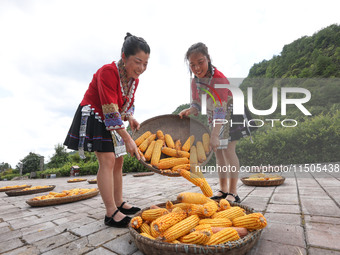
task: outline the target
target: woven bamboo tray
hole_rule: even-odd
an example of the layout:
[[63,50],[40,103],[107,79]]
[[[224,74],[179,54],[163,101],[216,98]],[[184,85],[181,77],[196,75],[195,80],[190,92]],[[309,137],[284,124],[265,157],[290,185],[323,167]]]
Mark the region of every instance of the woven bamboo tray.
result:
[[56,186],[54,185],[49,185],[49,187],[37,189],[24,191],[20,190],[6,191],[5,193],[9,196],[17,196],[33,194],[38,193],[45,192],[53,190]]
[[[162,115],[151,118],[147,120],[140,124],[140,129],[132,134],[132,138],[135,140],[140,136],[147,131],[156,134],[157,130],[162,130],[164,134],[170,134],[174,141],[180,139],[183,145],[190,135],[195,135],[195,141],[202,141],[202,136],[205,132],[210,134],[209,128],[198,121],[187,117],[183,117],[182,119],[177,115],[170,115]],[[176,177],[181,176],[177,173],[167,173],[160,170],[156,168],[141,159],[140,161],[143,165],[152,171],[156,173],[172,177]],[[207,160],[199,166],[203,166],[208,163],[211,158],[213,154],[212,150],[207,157]]]
[[154,175],[154,172],[142,172],[144,173],[139,173],[133,174],[133,177],[141,177]]
[[73,196],[57,198],[52,199],[40,200],[33,201],[32,199],[27,200],[26,203],[33,207],[37,207],[46,206],[55,205],[73,202],[82,200],[90,198],[96,196],[99,192],[99,190],[98,190],[83,194]]
[[91,180],[88,180],[88,183],[91,184],[97,184],[97,180],[95,179]]
[[81,182],[88,180],[86,179],[79,179],[81,180],[71,181],[73,180],[69,180],[66,182],[70,183]]
[[33,185],[25,185],[25,186],[13,188],[9,188],[3,189],[5,188],[0,188],[0,192],[4,192],[14,190],[21,190],[22,189],[31,187]]
[[[133,228],[129,224],[129,231],[134,240],[136,245],[140,251],[144,254],[149,255],[176,255],[199,254],[211,254],[220,255],[224,254],[233,255],[240,255],[244,254],[250,250],[258,240],[261,235],[262,229],[253,231],[248,233],[245,237],[236,241],[228,242],[224,244],[216,245],[206,245],[184,244],[173,244],[149,239],[149,238],[142,236]],[[230,205],[234,206],[238,206],[246,210],[247,213],[253,213],[254,209],[244,205],[238,203],[230,202]],[[135,216],[141,216],[142,212],[150,208],[145,208]],[[165,208],[165,203],[164,203],[156,205]],[[178,203],[177,201],[173,201],[173,204]]]
[[243,177],[245,178],[241,178],[241,180],[245,185],[252,186],[263,186],[261,187],[270,186],[278,186],[284,183],[285,179],[283,176],[281,179],[273,180],[262,180],[264,181],[254,180],[248,179],[248,177]]

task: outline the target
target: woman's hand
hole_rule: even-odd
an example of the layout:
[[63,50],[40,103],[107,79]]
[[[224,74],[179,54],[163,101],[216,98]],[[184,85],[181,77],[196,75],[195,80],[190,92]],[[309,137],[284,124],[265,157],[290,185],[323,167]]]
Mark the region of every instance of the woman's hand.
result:
[[130,136],[130,139],[124,140],[124,141],[126,148],[127,153],[131,155],[131,156],[135,156],[139,161],[140,159],[140,155],[138,151],[138,149],[135,142],[134,141]]
[[216,152],[218,147],[220,146],[220,141],[218,136],[216,135],[212,135],[210,141],[210,146],[214,152]]
[[196,108],[190,107],[192,108],[188,108],[183,110],[178,114],[180,117],[181,118],[183,118],[183,116],[187,116],[191,114],[197,114],[198,112]]
[[132,131],[139,130],[140,126],[139,122],[132,116],[131,115],[128,119],[130,126],[132,130]]

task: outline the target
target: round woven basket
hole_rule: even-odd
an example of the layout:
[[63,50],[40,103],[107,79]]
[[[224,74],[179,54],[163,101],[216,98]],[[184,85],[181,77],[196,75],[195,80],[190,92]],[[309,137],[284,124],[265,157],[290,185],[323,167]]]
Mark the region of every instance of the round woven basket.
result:
[[49,185],[49,187],[37,189],[24,191],[22,190],[18,190],[6,191],[5,193],[9,196],[17,196],[33,194],[38,193],[45,192],[53,190],[56,186],[54,185]]
[[[129,231],[134,240],[136,245],[140,251],[144,254],[149,255],[174,255],[197,254],[213,254],[218,255],[222,254],[235,255],[240,255],[244,254],[250,250],[258,240],[261,234],[262,230],[257,230],[250,232],[244,237],[236,241],[228,242],[224,244],[216,245],[206,245],[184,244],[173,244],[150,239],[141,235],[133,228],[129,224]],[[253,213],[254,209],[244,205],[238,203],[230,202],[231,206],[238,206],[246,210],[247,213]],[[150,208],[145,208],[135,216],[141,216],[142,212]],[[165,207],[165,203],[156,205],[160,207]],[[178,201],[173,201],[174,205]]]
[[26,203],[33,207],[37,207],[46,206],[55,205],[73,202],[90,198],[95,196],[99,193],[99,190],[94,191],[83,194],[66,197],[63,197],[51,199],[41,200],[35,200],[35,201],[31,199],[27,200]]
[[97,180],[95,179],[93,180],[88,180],[88,183],[91,184],[97,184]]
[[73,180],[69,180],[66,182],[70,183],[81,182],[88,180],[86,179],[80,179],[82,180],[71,181]]
[[241,178],[241,180],[245,185],[252,186],[263,186],[261,187],[268,186],[278,186],[284,183],[285,179],[283,176],[281,179],[273,180],[262,180],[264,181],[254,180],[248,179],[248,177],[243,177],[245,178]]
[[[202,136],[205,132],[210,134],[209,128],[198,121],[187,117],[183,117],[182,119],[177,115],[168,114],[170,115],[162,115],[151,118],[145,121],[140,124],[140,129],[132,134],[132,138],[135,140],[140,136],[147,131],[156,134],[157,130],[162,130],[164,134],[170,134],[174,141],[180,139],[182,144],[192,135],[196,136],[195,137],[195,141],[202,141]],[[150,170],[156,173],[172,177],[176,177],[181,176],[177,173],[167,173],[160,170],[156,168],[141,159],[140,161],[143,165]],[[207,157],[207,160],[199,166],[203,166],[208,163],[211,158],[213,154],[212,150]]]
[[4,192],[14,190],[21,190],[22,189],[31,187],[33,185],[24,185],[26,186],[11,188],[5,188],[7,189],[3,188],[0,188],[0,192]]

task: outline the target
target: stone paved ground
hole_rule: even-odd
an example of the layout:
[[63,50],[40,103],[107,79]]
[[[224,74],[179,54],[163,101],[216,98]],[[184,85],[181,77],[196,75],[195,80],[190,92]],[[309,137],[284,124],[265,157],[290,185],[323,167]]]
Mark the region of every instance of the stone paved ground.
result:
[[[340,180],[339,175],[310,173],[301,176],[297,174],[285,174],[286,180],[283,185],[275,187],[262,187],[244,186],[240,180],[238,190],[244,204],[264,213],[268,221],[268,225],[263,231],[259,241],[247,255],[290,254],[300,254],[319,255],[329,254],[340,255]],[[129,254],[138,255],[142,254],[135,245],[127,229],[108,228],[103,224],[104,206],[99,195],[90,199],[62,205],[45,207],[31,207],[24,202],[35,195],[10,197],[1,191],[0,196],[0,254],[42,254],[46,255],[59,254],[86,254],[91,255],[104,254]],[[185,191],[197,192],[200,190],[184,179],[167,177],[156,174],[146,177],[134,177],[129,174],[123,177],[125,199],[131,203],[142,208],[169,200],[175,200],[178,193]],[[24,184],[39,185],[52,184],[56,185],[55,191],[79,187],[86,188],[95,186],[86,182],[76,183],[67,183],[68,178],[58,178],[56,179],[41,179],[0,182],[0,187],[10,185]],[[214,190],[218,190],[218,178],[206,178]],[[91,179],[95,176],[85,176]]]

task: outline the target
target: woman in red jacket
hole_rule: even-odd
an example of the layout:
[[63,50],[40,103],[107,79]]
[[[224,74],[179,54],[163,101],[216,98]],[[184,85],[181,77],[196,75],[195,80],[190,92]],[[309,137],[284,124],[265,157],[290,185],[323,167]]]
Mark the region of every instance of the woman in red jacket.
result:
[[134,214],[140,210],[140,208],[134,207],[123,201],[122,188],[122,173],[123,159],[122,155],[128,153],[132,156],[140,157],[135,143],[125,128],[123,121],[128,121],[132,130],[139,129],[139,122],[133,117],[134,109],[134,97],[139,81],[139,76],[146,70],[150,52],[150,48],[144,39],[132,35],[127,33],[123,45],[121,53],[121,59],[117,62],[113,62],[102,67],[95,73],[87,91],[86,92],[83,99],[78,108],[66,139],[64,143],[69,149],[78,150],[80,157],[85,158],[84,151],[94,151],[99,163],[99,168],[97,176],[98,187],[106,208],[106,214],[104,222],[106,225],[116,227],[126,227],[131,219],[127,214]]
[[[237,186],[239,167],[239,160],[236,153],[236,145],[238,140],[244,136],[249,135],[248,131],[235,125],[229,129],[229,124],[218,124],[217,120],[225,120],[227,116],[228,111],[227,107],[231,109],[233,107],[226,105],[232,97],[231,91],[226,88],[215,88],[215,84],[229,84],[228,79],[217,68],[212,65],[208,49],[204,43],[196,43],[189,48],[186,54],[186,60],[189,62],[190,72],[194,74],[191,85],[191,92],[192,100],[190,108],[185,109],[180,112],[178,116],[187,116],[191,114],[197,115],[201,111],[201,107],[206,107],[209,127],[211,127],[211,133],[210,146],[215,153],[217,164],[220,170],[227,169],[224,171],[219,171],[220,189],[218,194],[212,198],[226,198],[230,201],[237,202],[241,201],[237,193]],[[201,95],[205,93],[212,96],[207,96],[206,105],[201,105]]]

